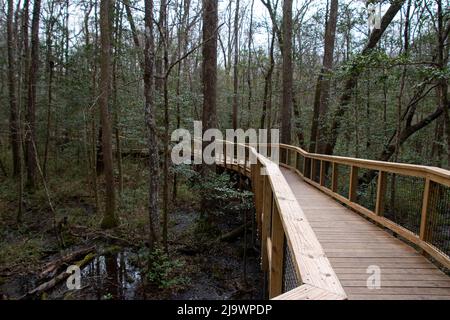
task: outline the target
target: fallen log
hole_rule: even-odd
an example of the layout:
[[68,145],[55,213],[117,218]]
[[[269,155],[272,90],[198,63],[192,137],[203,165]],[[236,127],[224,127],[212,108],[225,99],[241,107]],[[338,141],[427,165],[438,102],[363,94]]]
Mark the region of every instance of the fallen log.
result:
[[[34,289],[30,291],[24,296],[19,299],[22,299],[34,297],[43,293],[51,289],[61,282],[68,278],[71,275],[65,271],[59,274],[55,277],[48,281],[40,285]],[[96,254],[92,253],[90,253],[84,257],[83,260],[78,261],[74,265],[78,266],[80,269],[82,268],[91,262],[96,256]]]
[[94,251],[95,251],[95,246],[89,246],[91,247],[84,248],[70,253],[55,261],[51,262],[44,266],[43,271],[39,274],[38,279],[41,280],[46,279],[53,276],[60,268],[80,259],[81,258]]

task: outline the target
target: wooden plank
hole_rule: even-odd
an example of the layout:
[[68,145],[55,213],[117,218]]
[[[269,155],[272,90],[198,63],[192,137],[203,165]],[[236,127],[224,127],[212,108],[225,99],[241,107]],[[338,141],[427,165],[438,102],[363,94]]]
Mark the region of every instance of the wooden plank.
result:
[[431,296],[417,295],[405,295],[407,294],[395,295],[376,294],[370,295],[360,294],[356,294],[349,297],[349,300],[384,300],[382,301],[389,300],[399,301],[408,300],[450,300],[450,296],[441,296],[435,295]]
[[431,296],[435,295],[440,296],[450,296],[450,290],[447,288],[418,288],[410,287],[404,288],[388,287],[381,290],[371,290],[366,287],[347,287],[346,290],[347,294],[351,297],[353,295],[362,295],[360,294],[372,295],[370,294],[378,295],[382,292],[383,295],[416,295]]
[[398,258],[392,257],[329,257],[330,262],[335,263],[343,262],[358,263],[367,263],[371,264],[384,263],[398,263],[400,268],[401,265],[410,264],[424,264],[437,268],[433,264],[424,258],[423,256],[417,255],[418,256],[404,257],[396,257]]
[[[409,280],[385,280],[381,276],[381,287],[384,288],[394,287],[397,288],[449,288],[448,292],[450,296],[450,280],[413,280],[415,281]],[[341,278],[341,282],[345,289],[352,287],[362,287],[367,286],[367,280],[342,280]]]
[[275,298],[273,300],[291,301],[296,300],[344,300],[345,298],[341,296],[334,294],[322,289],[314,287],[310,285],[303,285],[299,287]]
[[[447,282],[449,281],[449,277],[443,274],[418,274],[418,273],[386,274],[382,269],[381,279],[383,287],[383,281],[442,281]],[[365,274],[361,273],[349,273],[345,274],[338,274],[339,278],[345,286],[344,280],[367,281],[370,275],[366,273]]]
[[368,258],[403,258],[416,257],[416,255],[409,252],[404,252],[398,251],[392,252],[384,251],[386,252],[361,251],[353,252],[350,250],[343,252],[335,252],[328,250],[326,252],[328,259],[337,258],[352,258],[354,257],[359,259]]
[[[385,275],[432,275],[445,276],[443,277],[449,278],[443,272],[435,268],[418,268],[417,269],[413,268],[382,268],[382,274]],[[339,277],[343,275],[359,275],[361,274],[365,276],[367,275],[367,268],[357,267],[334,267],[335,270]]]
[[393,261],[381,262],[377,261],[369,262],[342,261],[341,261],[339,262],[331,262],[333,267],[337,269],[342,268],[353,268],[351,267],[360,268],[367,268],[375,265],[381,268],[394,269],[396,268],[401,269],[436,269],[436,267],[427,263],[422,262],[422,263],[417,262],[407,263],[401,263]]

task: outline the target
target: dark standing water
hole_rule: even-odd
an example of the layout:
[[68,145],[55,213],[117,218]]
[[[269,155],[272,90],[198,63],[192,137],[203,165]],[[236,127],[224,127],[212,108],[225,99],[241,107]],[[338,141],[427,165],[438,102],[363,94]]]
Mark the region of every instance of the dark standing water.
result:
[[[208,244],[199,243],[195,238],[195,226],[198,213],[194,212],[178,212],[172,216],[171,227],[170,252],[168,261],[176,261],[180,263],[178,267],[174,267],[174,271],[167,280],[182,279],[182,283],[177,283],[164,288],[158,288],[146,285],[145,264],[144,257],[134,250],[123,248],[116,252],[98,256],[81,270],[81,290],[68,291],[65,280],[41,297],[43,299],[109,300],[214,300],[248,300],[263,299],[263,276],[260,269],[260,260],[258,251],[250,248],[247,253],[247,282],[244,286],[243,275],[243,253],[244,244],[243,235],[232,242],[212,242]],[[0,288],[0,292],[10,298],[21,298],[25,293],[41,284],[36,281],[36,275],[26,275],[9,278]],[[225,217],[221,227],[223,231],[228,232],[239,226],[242,222]]]

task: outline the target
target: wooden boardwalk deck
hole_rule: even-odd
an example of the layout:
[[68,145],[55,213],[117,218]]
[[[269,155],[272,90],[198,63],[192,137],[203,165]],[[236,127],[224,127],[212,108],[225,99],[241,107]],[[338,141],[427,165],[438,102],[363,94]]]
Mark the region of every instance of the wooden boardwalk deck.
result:
[[[414,249],[353,211],[345,207],[327,195],[307,183],[297,174],[287,169],[281,169],[294,194],[305,213],[343,287],[350,300],[369,300],[373,299],[392,300],[406,299],[413,300],[431,300],[443,299],[450,300],[450,278]],[[371,266],[378,266],[381,270],[381,289],[371,291],[367,286],[367,280],[370,275],[366,270]]]

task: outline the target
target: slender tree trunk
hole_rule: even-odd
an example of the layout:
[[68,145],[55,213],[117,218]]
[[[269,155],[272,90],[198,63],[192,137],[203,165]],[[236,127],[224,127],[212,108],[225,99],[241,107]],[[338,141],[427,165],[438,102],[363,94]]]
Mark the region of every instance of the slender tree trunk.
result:
[[238,120],[238,106],[239,96],[238,92],[239,88],[239,74],[238,70],[239,58],[239,20],[240,4],[240,0],[236,0],[235,14],[234,27],[234,54],[233,77],[233,112],[232,117],[233,121],[233,129],[235,130],[239,127]]
[[250,24],[248,36],[248,53],[247,76],[248,96],[247,107],[248,111],[247,124],[247,130],[251,127],[252,111],[253,90],[252,85],[252,75],[251,71],[252,63],[252,55],[253,33],[253,26],[254,6],[255,0],[252,0],[251,5],[250,20]]
[[282,101],[281,124],[281,142],[285,144],[291,144],[292,116],[293,107],[292,103],[293,99],[293,79],[292,34],[292,14],[293,0],[284,0],[283,7],[283,81],[282,79],[283,87]]
[[161,30],[161,34],[163,54],[164,71],[163,88],[164,110],[164,135],[163,180],[164,180],[163,187],[163,221],[162,239],[164,248],[167,254],[168,252],[168,225],[169,203],[169,145],[170,141],[169,132],[170,128],[169,105],[169,89],[168,85],[169,77],[169,36],[169,32],[167,22],[166,10],[164,10],[164,15],[161,16],[161,20],[165,22]]
[[119,183],[118,188],[119,198],[121,197],[123,190],[123,175],[122,160],[121,141],[120,134],[121,136],[120,123],[120,116],[121,108],[118,99],[118,95],[117,80],[118,82],[117,70],[119,66],[119,60],[121,55],[122,37],[122,29],[123,6],[121,9],[119,2],[117,2],[116,13],[115,29],[114,34],[114,54],[113,73],[112,77],[113,81],[113,88],[114,122],[114,131],[116,146],[116,155],[118,174],[118,181]]
[[[445,10],[445,5],[442,4],[442,0],[437,0],[438,12],[438,64],[440,69],[444,72],[448,65],[449,59],[449,51],[450,49],[448,43],[446,44],[448,40],[448,26],[450,26],[450,21],[448,17],[448,11]],[[444,109],[444,116],[447,140],[447,144],[448,160],[447,166],[450,167],[450,120],[449,109],[448,86],[448,79],[443,77],[439,80],[438,95],[440,107]]]
[[332,71],[335,45],[338,10],[338,0],[331,0],[329,18],[326,24],[325,45],[325,49],[322,69],[317,82],[315,99],[314,104],[314,110],[313,121],[311,131],[311,139],[309,151],[323,153],[325,148],[322,136],[323,134],[320,128],[323,123],[328,112],[328,108],[330,96],[330,91],[331,83],[330,78]]
[[158,201],[159,181],[159,161],[157,135],[156,120],[156,111],[153,99],[154,99],[153,91],[154,89],[153,84],[154,72],[153,74],[154,60],[154,46],[153,23],[153,15],[154,5],[153,0],[145,0],[145,38],[144,61],[144,85],[145,107],[145,121],[147,129],[148,139],[149,161],[149,203],[148,207],[149,213],[149,224],[150,228],[149,239],[149,244],[150,250],[154,250],[160,241],[160,222]]
[[9,91],[10,113],[10,137],[12,152],[13,176],[16,177],[21,173],[21,153],[19,123],[20,120],[17,99],[16,59],[15,40],[13,24],[14,16],[14,0],[8,0],[7,27],[8,57],[8,77]]
[[[160,35],[159,39],[156,53],[155,68],[156,75],[157,77],[155,81],[155,89],[160,95],[163,91],[164,81],[162,75],[163,75],[164,59],[164,40],[162,35]],[[158,26],[158,30],[165,30],[167,23],[167,0],[160,0],[160,6]],[[160,32],[157,33],[160,34]]]
[[275,66],[274,52],[275,40],[275,29],[273,28],[271,41],[269,51],[269,67],[267,72],[265,76],[264,95],[263,102],[263,110],[261,118],[260,128],[263,129],[265,128],[270,129],[271,125],[271,118],[272,96],[272,82],[273,74]]
[[37,161],[36,156],[37,152],[34,152],[34,144],[36,144],[36,102],[37,97],[36,92],[38,71],[39,67],[39,28],[41,4],[41,0],[34,0],[33,13],[31,33],[32,34],[31,43],[31,63],[29,71],[28,88],[28,100],[27,107],[26,126],[25,130],[26,134],[27,164],[27,184],[30,189],[34,189],[36,186],[36,165]]
[[46,32],[47,58],[47,75],[48,79],[47,86],[47,120],[46,133],[44,154],[43,167],[43,174],[47,179],[47,172],[48,166],[47,167],[50,138],[51,124],[52,113],[53,93],[54,62],[53,59],[53,32],[55,20],[53,16],[54,6],[54,2],[51,2],[49,11],[50,16]]
[[119,222],[116,214],[115,185],[113,167],[112,137],[111,122],[109,108],[111,77],[111,16],[112,4],[110,0],[101,0],[100,5],[100,23],[101,45],[100,83],[99,85],[100,89],[99,104],[100,108],[102,131],[102,146],[106,188],[105,209],[103,219],[101,225],[103,229],[109,229],[118,226]]

